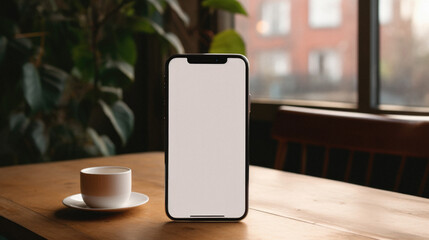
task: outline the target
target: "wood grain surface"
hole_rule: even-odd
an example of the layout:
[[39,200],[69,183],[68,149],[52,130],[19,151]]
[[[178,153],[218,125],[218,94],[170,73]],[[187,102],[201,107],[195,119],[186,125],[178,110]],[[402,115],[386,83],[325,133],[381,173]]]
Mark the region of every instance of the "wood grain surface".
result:
[[[421,198],[334,181],[250,166],[250,209],[247,217],[239,222],[173,222],[165,215],[164,200],[164,160],[163,153],[146,153],[142,154],[124,155],[106,158],[98,158],[0,168],[0,235],[32,239],[38,237],[50,239],[429,239],[429,199]],[[131,210],[119,213],[103,213],[85,212],[65,207],[61,202],[65,197],[79,192],[79,172],[82,168],[102,165],[117,165],[129,167],[133,170],[133,191],[147,194],[151,198],[147,204]]]

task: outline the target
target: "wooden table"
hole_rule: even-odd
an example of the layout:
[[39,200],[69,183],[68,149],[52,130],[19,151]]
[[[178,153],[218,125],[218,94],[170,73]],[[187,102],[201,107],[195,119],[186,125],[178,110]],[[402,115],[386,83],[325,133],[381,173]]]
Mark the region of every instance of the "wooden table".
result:
[[[247,217],[240,222],[224,223],[205,222],[201,223],[173,222],[167,218],[164,208],[164,168],[163,153],[146,153],[103,158],[98,158],[0,168],[0,235],[13,236],[19,239],[36,239],[41,237],[51,239],[85,239],[89,238],[108,239],[429,239],[429,199],[422,198],[334,181],[252,166],[250,168],[250,209]],[[65,197],[79,192],[79,170],[86,167],[100,165],[119,165],[133,168],[133,191],[147,194],[151,198],[148,203],[132,210],[120,213],[100,214],[69,209],[62,205],[62,201]]]

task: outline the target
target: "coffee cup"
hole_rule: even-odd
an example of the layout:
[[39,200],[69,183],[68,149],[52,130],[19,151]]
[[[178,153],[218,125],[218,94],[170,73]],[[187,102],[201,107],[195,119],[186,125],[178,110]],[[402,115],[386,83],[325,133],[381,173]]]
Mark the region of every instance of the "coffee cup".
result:
[[82,169],[80,173],[80,181],[82,198],[87,206],[94,208],[116,208],[124,206],[129,200],[131,193],[131,169],[129,168],[117,166],[101,166],[99,167],[93,167]]

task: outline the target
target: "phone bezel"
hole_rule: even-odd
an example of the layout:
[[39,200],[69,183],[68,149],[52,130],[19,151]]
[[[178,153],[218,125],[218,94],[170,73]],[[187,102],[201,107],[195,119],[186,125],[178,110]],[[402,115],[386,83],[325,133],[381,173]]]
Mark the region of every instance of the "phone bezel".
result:
[[[165,210],[168,217],[173,220],[178,221],[239,221],[243,219],[247,216],[249,203],[248,195],[249,183],[249,119],[250,115],[249,92],[249,64],[247,58],[239,54],[181,54],[172,56],[166,61],[165,68],[165,80],[164,84],[165,96],[164,122],[165,134],[164,141],[165,159]],[[189,64],[222,64],[226,63],[228,58],[240,58],[245,64],[245,92],[246,90],[245,97],[246,97],[245,104],[245,110],[246,114],[245,119],[245,142],[245,191],[245,210],[242,216],[235,218],[211,218],[191,218],[193,217],[185,218],[178,218],[174,217],[169,213],[168,208],[168,141],[169,132],[168,130],[169,120],[168,116],[169,110],[169,89],[168,85],[169,81],[169,63],[175,58],[187,58]]]

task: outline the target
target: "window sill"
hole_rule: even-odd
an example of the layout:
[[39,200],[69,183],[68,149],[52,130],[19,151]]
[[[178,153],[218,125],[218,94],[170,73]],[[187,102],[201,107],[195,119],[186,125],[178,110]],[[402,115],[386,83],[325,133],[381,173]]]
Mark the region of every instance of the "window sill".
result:
[[[281,100],[263,99],[260,98],[256,99],[251,99],[251,112],[250,119],[256,121],[272,122],[276,115],[279,107],[283,105],[303,107],[332,110],[355,112],[367,112],[359,110],[358,105],[354,103],[335,102],[323,101],[297,100],[293,99]],[[373,110],[370,113],[390,115],[395,118],[409,120],[422,120],[429,121],[429,108],[425,107],[414,107],[391,105],[380,105],[379,108]]]
[[275,117],[279,107],[283,105],[305,107],[321,109],[337,110],[346,111],[350,111],[357,112],[357,104],[351,103],[337,102],[321,101],[301,100],[291,99],[281,100],[263,99],[259,98],[257,99],[251,99],[251,120],[260,121],[273,121]]

